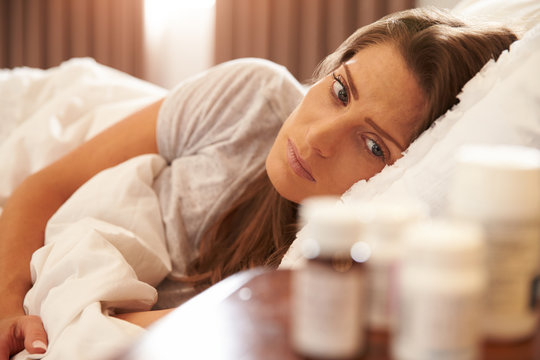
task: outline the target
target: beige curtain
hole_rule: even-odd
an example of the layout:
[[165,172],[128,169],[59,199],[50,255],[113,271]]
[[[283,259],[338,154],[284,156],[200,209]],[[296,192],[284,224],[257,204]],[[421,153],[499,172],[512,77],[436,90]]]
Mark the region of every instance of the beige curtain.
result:
[[357,28],[370,23],[389,13],[413,7],[415,0],[216,0],[216,27],[215,62],[218,63],[236,58],[249,56],[266,58],[286,66],[299,80],[304,81],[310,78],[315,67],[325,56],[331,52]]
[[9,68],[24,66],[47,68],[58,65],[63,61],[73,57],[89,56],[94,58],[99,62],[137,76],[141,76],[143,69],[143,0],[0,0],[0,68]]

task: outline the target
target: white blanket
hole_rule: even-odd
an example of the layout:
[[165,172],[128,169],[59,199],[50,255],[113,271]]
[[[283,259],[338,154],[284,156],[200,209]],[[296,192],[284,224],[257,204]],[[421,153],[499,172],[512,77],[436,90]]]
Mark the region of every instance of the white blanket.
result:
[[153,102],[166,94],[165,90],[112,69],[100,65],[89,59],[73,59],[56,68],[45,70],[22,68],[0,71],[0,208],[17,185],[27,176],[57,159],[97,133],[135,110]]
[[[157,155],[144,155],[100,173],[79,189],[59,210],[48,223],[45,237],[46,245],[34,254],[31,264],[32,277],[35,284],[26,297],[24,305],[28,313],[41,316],[49,337],[49,348],[46,354],[32,357],[50,359],[104,359],[138,336],[143,329],[108,315],[115,312],[149,310],[158,296],[154,288],[167,274],[171,267],[166,248],[158,200],[151,186],[154,179],[165,165],[165,161]],[[13,190],[25,177],[52,162],[101,130],[133,111],[154,101],[165,94],[164,90],[100,65],[88,59],[76,59],[50,70],[17,69],[0,71],[0,163],[0,209]],[[28,358],[24,351],[13,357],[18,360]]]
[[109,317],[109,312],[149,310],[158,298],[154,287],[172,270],[166,247],[158,200],[151,186],[154,178],[165,165],[164,159],[156,155],[144,155],[98,174],[76,192],[49,221],[46,232],[46,245],[34,253],[31,264],[32,276],[35,283],[27,295],[24,304],[29,313],[41,316],[48,334],[50,344],[46,359],[101,359],[124,346],[140,333],[141,329],[126,322]]

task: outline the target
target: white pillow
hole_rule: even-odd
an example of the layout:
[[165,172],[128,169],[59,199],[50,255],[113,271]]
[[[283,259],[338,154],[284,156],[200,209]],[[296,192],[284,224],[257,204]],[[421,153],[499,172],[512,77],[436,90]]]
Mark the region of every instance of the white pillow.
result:
[[446,210],[446,196],[455,165],[454,155],[459,147],[466,144],[500,144],[519,145],[540,148],[540,24],[527,32],[523,38],[513,43],[509,51],[503,52],[497,62],[491,61],[471,80],[467,83],[459,97],[460,103],[440,118],[410,146],[403,157],[368,181],[361,181],[352,186],[342,197],[345,202],[352,199],[361,201],[409,197],[423,201],[429,206],[433,215],[442,215]]
[[[527,32],[522,39],[513,43],[509,51],[503,52],[497,62],[491,61],[472,79],[467,83],[459,97],[460,103],[441,117],[411,145],[402,158],[367,181],[363,180],[353,185],[342,197],[343,202],[358,201],[407,201],[411,200],[423,202],[428,206],[432,215],[436,217],[445,213],[447,204],[446,198],[455,165],[454,156],[460,146],[468,144],[502,144],[527,146],[540,149],[540,24]],[[300,245],[304,232],[300,230],[296,239],[282,261],[280,268],[293,268],[301,266],[303,262],[300,252]]]
[[540,1],[536,0],[462,0],[451,10],[455,13],[461,15],[506,23],[512,25],[518,25],[522,27],[526,30],[530,29],[540,22]]

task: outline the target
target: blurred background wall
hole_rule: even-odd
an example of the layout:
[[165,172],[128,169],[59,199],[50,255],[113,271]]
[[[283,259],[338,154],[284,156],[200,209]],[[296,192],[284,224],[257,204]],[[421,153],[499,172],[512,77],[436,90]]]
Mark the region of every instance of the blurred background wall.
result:
[[392,12],[416,6],[433,5],[444,7],[453,7],[458,0],[72,0],[0,0],[0,68],[23,66],[47,68],[59,65],[62,61],[75,57],[89,56],[104,64],[170,89],[182,79],[218,63],[240,57],[250,56],[267,58],[285,66],[301,81],[308,80],[315,66],[357,28]]
[[59,65],[63,61],[73,57],[91,56],[101,63],[141,77],[144,73],[142,56],[144,52],[143,45],[143,0],[0,0],[0,68],[23,66],[46,68]]
[[389,13],[409,8],[414,6],[414,0],[241,0],[218,0],[216,4],[216,13],[215,62],[219,63],[233,58],[251,56],[266,58],[284,65],[301,81],[308,80],[317,64],[328,54],[334,50],[345,39],[358,28],[372,22]]

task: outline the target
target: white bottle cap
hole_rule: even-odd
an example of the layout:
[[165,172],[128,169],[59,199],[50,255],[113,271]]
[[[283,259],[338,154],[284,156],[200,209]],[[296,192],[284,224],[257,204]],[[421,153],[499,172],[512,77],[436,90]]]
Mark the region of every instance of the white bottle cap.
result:
[[305,236],[302,240],[301,250],[303,255],[308,258],[320,257],[331,258],[337,255],[350,254],[352,248],[360,239],[361,223],[353,207],[347,205],[340,202],[331,201],[331,198],[310,199],[302,203],[300,211],[304,220],[307,224],[305,228]]
[[407,265],[419,265],[435,267],[462,266],[482,266],[485,260],[485,248],[484,235],[481,227],[474,223],[469,222],[444,220],[436,220],[420,222],[410,226],[404,231],[404,263]]
[[303,226],[307,224],[312,212],[316,211],[322,207],[326,208],[335,206],[341,203],[341,199],[336,196],[313,196],[303,200],[299,209],[299,216],[300,225]]
[[449,208],[452,215],[481,220],[506,220],[535,221],[540,219],[540,151],[536,149],[516,146],[507,146],[469,145],[461,148],[457,155],[457,164],[451,188],[449,194]]
[[389,225],[398,224],[403,225],[418,220],[427,218],[429,214],[428,208],[426,204],[417,200],[409,199],[391,200],[359,201],[352,201],[351,205],[356,207],[358,213],[361,218],[362,222],[372,224]]
[[[380,200],[363,202],[355,201],[351,202],[351,206],[353,206],[365,228],[369,232],[374,231],[380,233],[388,234],[390,237],[394,237],[401,232],[402,228],[407,225],[418,221],[427,219],[429,215],[429,210],[426,204],[417,200],[405,199],[392,201],[386,200]],[[387,238],[391,241],[395,239]]]

